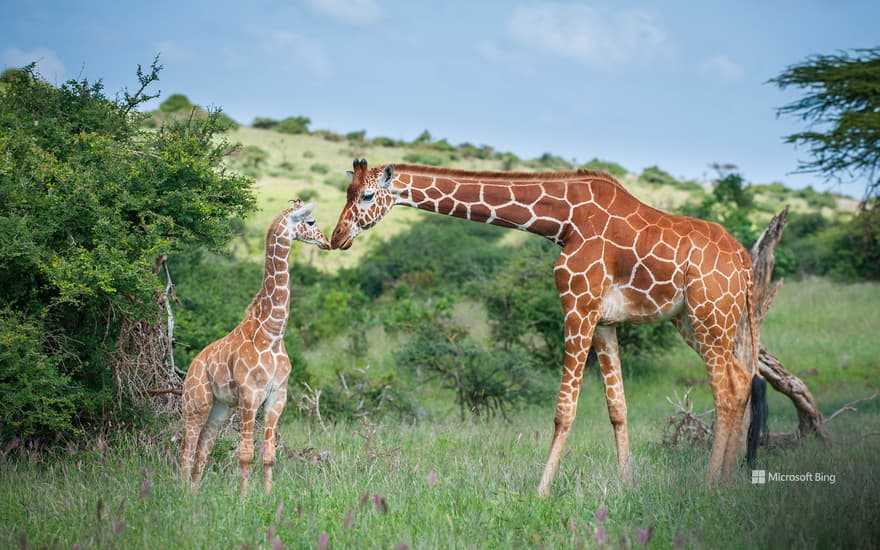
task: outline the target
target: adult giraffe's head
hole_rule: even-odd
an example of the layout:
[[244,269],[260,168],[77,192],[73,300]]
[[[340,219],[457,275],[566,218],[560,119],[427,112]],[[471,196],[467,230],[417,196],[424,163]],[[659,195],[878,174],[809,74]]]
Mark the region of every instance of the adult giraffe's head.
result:
[[316,205],[312,203],[305,204],[297,198],[292,206],[283,211],[276,219],[275,223],[268,230],[280,236],[286,234],[290,239],[316,245],[320,248],[325,250],[330,248],[330,243],[318,226],[315,219],[311,214]]
[[359,160],[355,159],[353,163],[353,171],[348,173],[353,178],[347,192],[347,202],[341,213],[331,239],[332,248],[348,249],[357,235],[376,224],[391,208],[395,203],[397,193],[392,184],[394,176],[394,170],[392,165],[368,170],[366,158]]

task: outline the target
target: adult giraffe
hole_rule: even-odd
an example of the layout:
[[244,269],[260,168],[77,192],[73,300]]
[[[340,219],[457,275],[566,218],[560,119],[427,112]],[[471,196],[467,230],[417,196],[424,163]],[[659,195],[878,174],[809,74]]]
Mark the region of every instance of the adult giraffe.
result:
[[[355,160],[347,200],[331,239],[332,248],[348,249],[358,234],[374,225],[396,204],[539,234],[563,247],[553,270],[564,313],[565,361],[555,418],[555,432],[537,493],[547,496],[575,413],[582,375],[591,343],[597,352],[604,382],[606,401],[615,435],[619,473],[625,481],[628,477],[629,450],[626,407],[615,328],[620,322],[645,322],[661,318],[670,319],[690,346],[701,356],[707,368],[716,410],[716,427],[708,471],[708,481],[729,479],[738,451],[740,428],[750,393],[754,394],[747,461],[752,465],[762,419],[765,382],[758,374],[752,296],[752,265],[747,251],[719,225],[697,219],[667,214],[641,203],[607,173],[583,170],[549,173],[479,172],[400,164],[368,169],[366,160]],[[747,369],[734,355],[734,340],[738,330],[750,331],[751,363]]]
[[254,453],[253,434],[257,409],[264,404],[265,428],[263,463],[263,481],[265,493],[271,491],[273,466],[275,461],[275,434],[278,421],[286,403],[287,382],[291,367],[283,339],[289,315],[290,298],[288,257],[294,240],[316,245],[323,249],[329,249],[329,243],[311,215],[314,206],[298,200],[273,220],[267,232],[265,267],[261,289],[246,310],[244,318],[230,333],[206,346],[193,360],[185,377],[182,401],[184,433],[180,449],[183,482],[191,482],[193,489],[198,487],[202,471],[220,428],[237,406],[240,413],[241,439],[238,452],[241,473],[240,496],[246,496]]

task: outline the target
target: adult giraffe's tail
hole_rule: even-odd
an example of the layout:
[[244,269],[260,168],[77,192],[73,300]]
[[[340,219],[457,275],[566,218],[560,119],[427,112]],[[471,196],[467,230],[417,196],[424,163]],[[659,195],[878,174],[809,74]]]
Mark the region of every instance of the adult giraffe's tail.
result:
[[[750,469],[754,469],[757,449],[763,432],[765,436],[769,433],[767,429],[768,407],[766,396],[766,381],[760,373],[758,359],[758,342],[754,303],[754,283],[753,268],[750,261],[746,262],[748,268],[746,302],[752,353],[753,369],[753,375],[751,383],[750,408],[750,423],[747,436],[747,464]],[[743,250],[743,254],[748,258],[748,253]]]

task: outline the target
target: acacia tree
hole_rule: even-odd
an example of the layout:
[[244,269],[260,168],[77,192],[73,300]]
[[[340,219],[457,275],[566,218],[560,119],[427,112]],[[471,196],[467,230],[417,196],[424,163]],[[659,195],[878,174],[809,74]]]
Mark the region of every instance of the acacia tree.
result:
[[797,116],[808,123],[808,129],[785,137],[787,142],[807,146],[813,159],[799,162],[799,171],[819,173],[829,180],[841,181],[846,177],[867,179],[863,202],[859,213],[835,238],[832,249],[846,251],[839,258],[839,271],[853,278],[880,279],[880,211],[877,207],[880,202],[880,47],[830,55],[816,55],[799,64],[791,66],[771,81],[782,89],[796,87],[806,90],[806,96],[779,109],[777,114]]
[[77,432],[111,418],[117,423],[134,417],[131,401],[121,393],[115,370],[121,363],[136,369],[144,368],[143,342],[132,341],[132,330],[161,323],[161,304],[155,293],[165,286],[156,264],[164,255],[194,247],[220,248],[230,237],[232,224],[255,206],[249,179],[222,170],[222,160],[230,147],[218,136],[217,114],[173,122],[156,131],[143,131],[137,107],[153,97],[145,90],[158,79],[158,60],[145,72],[138,66],[139,89],[107,99],[100,81],[72,80],[56,88],[40,78],[33,65],[9,74],[0,88],[0,396],[0,437],[46,437]]
[[880,190],[880,69],[880,47],[869,49],[861,49],[830,55],[816,55],[799,64],[790,66],[778,76],[770,81],[782,89],[793,87],[802,89],[807,93],[802,98],[778,109],[778,115],[794,115],[808,123],[808,129],[786,136],[786,142],[806,146],[813,158],[799,162],[799,171],[818,173],[829,179],[840,181],[845,177],[865,177],[868,181],[865,194],[866,198],[877,195]]

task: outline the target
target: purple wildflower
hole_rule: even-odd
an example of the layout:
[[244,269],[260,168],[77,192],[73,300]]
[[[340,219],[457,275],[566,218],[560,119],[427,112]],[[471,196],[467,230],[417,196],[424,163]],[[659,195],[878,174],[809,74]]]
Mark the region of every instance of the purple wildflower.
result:
[[325,550],[329,543],[329,537],[326,532],[322,532],[318,539],[317,545],[319,550]]
[[384,498],[377,493],[374,497],[374,507],[380,511],[384,514],[388,514],[388,507],[387,503]]
[[352,524],[354,519],[354,515],[352,511],[350,510],[346,512],[346,513],[343,520],[343,526],[346,530],[350,528]]
[[438,480],[438,476],[437,476],[436,472],[432,471],[427,475],[427,482],[429,486],[429,487],[433,487],[437,484]]
[[600,522],[604,521],[608,515],[608,508],[603,505],[598,508],[594,515],[595,521]]
[[655,527],[651,526],[647,529],[637,528],[637,539],[640,546],[645,546],[651,538]]

